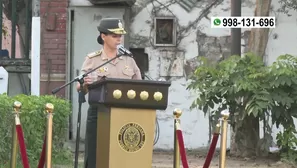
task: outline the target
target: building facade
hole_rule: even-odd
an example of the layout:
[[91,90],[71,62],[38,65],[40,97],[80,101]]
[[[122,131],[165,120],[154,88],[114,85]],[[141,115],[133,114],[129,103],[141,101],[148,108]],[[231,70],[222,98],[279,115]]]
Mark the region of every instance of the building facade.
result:
[[[41,78],[42,94],[47,94],[55,87],[63,84],[77,75],[85,56],[89,53],[101,49],[96,40],[98,33],[96,27],[103,17],[118,17],[124,20],[124,25],[128,32],[124,39],[124,45],[134,53],[143,73],[154,80],[162,79],[171,81],[168,109],[161,111],[156,111],[160,127],[160,139],[154,148],[167,149],[173,148],[173,108],[179,108],[183,109],[182,122],[186,148],[195,149],[207,146],[210,140],[209,119],[200,110],[188,110],[196,95],[186,89],[189,80],[189,76],[197,66],[196,56],[206,56],[212,59],[217,60],[230,54],[230,29],[210,29],[210,17],[215,16],[230,16],[230,0],[216,0],[212,1],[184,0],[177,1],[173,0],[137,0],[132,7],[116,5],[118,6],[94,5],[89,0],[41,0],[42,41],[41,48]],[[276,28],[271,29],[265,56],[266,63],[271,64],[280,54],[289,54],[296,55],[297,51],[296,43],[297,39],[297,15],[296,11],[290,11],[288,15],[276,11],[280,6],[277,1],[273,1],[270,15],[277,18]],[[72,131],[72,138],[76,137],[77,94],[73,86],[59,92],[59,96],[65,96],[73,101],[73,115],[70,122],[70,131]],[[252,0],[244,0],[242,7],[242,16],[253,16],[255,6]],[[247,39],[250,30],[242,28],[242,53],[244,53]],[[83,111],[81,133],[82,140],[84,136],[86,114]],[[86,102],[82,109],[86,111],[87,106]],[[273,135],[277,133],[276,128]]]

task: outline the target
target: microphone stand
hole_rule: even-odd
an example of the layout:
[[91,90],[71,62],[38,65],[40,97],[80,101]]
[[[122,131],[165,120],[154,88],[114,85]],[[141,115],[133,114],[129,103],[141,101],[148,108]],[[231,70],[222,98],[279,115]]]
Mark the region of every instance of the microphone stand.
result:
[[63,85],[52,90],[52,94],[56,94],[58,92],[62,89],[71,84],[75,82],[79,82],[80,86],[80,90],[78,92],[79,95],[78,100],[78,105],[79,105],[78,109],[77,128],[76,140],[75,159],[74,168],[77,168],[78,166],[78,160],[79,144],[80,138],[81,114],[81,110],[82,104],[86,102],[85,95],[83,88],[84,82],[84,77],[107,64],[121,56],[125,56],[124,54],[120,54],[113,58],[100,65],[89,71],[83,74],[76,77],[71,81]]

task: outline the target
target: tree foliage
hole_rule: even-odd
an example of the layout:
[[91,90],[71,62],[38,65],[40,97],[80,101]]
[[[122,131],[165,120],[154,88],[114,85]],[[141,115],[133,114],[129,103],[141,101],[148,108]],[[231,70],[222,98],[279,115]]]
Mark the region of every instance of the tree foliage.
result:
[[[196,100],[192,104],[191,108],[200,108],[205,114],[209,111],[215,115],[219,115],[219,112],[225,109],[229,109],[231,116],[231,127],[240,122],[234,120],[236,114],[240,120],[244,120],[246,116],[253,115],[260,118],[260,120],[264,120],[266,115],[270,115],[272,120],[272,124],[276,124],[277,128],[281,125],[286,130],[292,133],[295,129],[293,118],[297,118],[297,58],[290,55],[282,55],[270,66],[265,66],[261,58],[252,54],[248,53],[244,57],[236,56],[232,56],[225,60],[216,64],[210,64],[208,60],[204,57],[200,57],[201,64],[195,71],[192,77],[192,80],[188,87],[188,89],[196,91],[198,95]],[[284,150],[288,145],[279,135],[278,139],[279,143]],[[290,138],[296,138],[293,134],[289,134]]]

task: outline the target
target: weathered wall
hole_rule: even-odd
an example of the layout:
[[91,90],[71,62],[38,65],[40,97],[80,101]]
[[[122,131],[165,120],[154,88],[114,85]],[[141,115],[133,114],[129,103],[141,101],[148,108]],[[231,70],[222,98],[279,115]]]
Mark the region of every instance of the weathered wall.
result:
[[[187,77],[193,70],[197,66],[195,57],[199,55],[206,55],[215,60],[219,59],[223,55],[228,54],[230,45],[229,30],[225,29],[215,30],[210,28],[210,21],[206,18],[216,14],[229,16],[230,11],[221,9],[231,5],[226,2],[222,3],[218,1],[215,3],[201,2],[194,4],[192,9],[185,10],[181,5],[176,3],[172,4],[175,1],[156,1],[152,3],[141,3],[138,1],[139,6],[134,8],[134,15],[133,22],[131,26],[131,38],[130,42],[133,47],[145,47],[149,57],[149,76],[155,79],[160,78],[160,72],[168,70],[162,67],[163,61],[172,61],[181,59],[175,69],[171,69],[169,74],[175,77],[166,78],[172,82],[169,98],[169,105],[166,111],[159,111],[158,116],[160,123],[160,141],[156,144],[156,148],[168,149],[173,148],[173,126],[172,111],[177,107],[183,109],[182,123],[182,127],[184,131],[185,143],[187,148],[194,148],[207,146],[209,139],[209,125],[208,118],[200,111],[196,110],[190,111],[189,108],[195,96],[186,90],[187,83]],[[177,18],[177,49],[184,52],[176,57],[170,55],[171,59],[162,59],[167,53],[161,50],[172,50],[172,47],[156,47],[151,46],[153,38],[151,35],[153,31],[153,18],[157,16],[173,16]],[[141,43],[135,39],[142,39]]]
[[[176,3],[176,1],[168,0],[151,1],[139,0],[133,9],[134,15],[131,27],[131,38],[130,42],[133,47],[145,47],[149,57],[149,71],[148,75],[155,79],[160,78],[163,71],[168,71],[162,65],[164,60],[163,57],[168,57],[168,53],[163,50],[172,50],[172,47],[153,47],[152,45],[154,26],[153,18],[157,16],[173,16],[177,18],[177,49],[184,53],[173,56],[166,61],[173,62],[179,62],[176,69],[171,69],[169,73],[174,77],[167,79],[173,82],[170,91],[169,105],[166,111],[159,111],[158,116],[161,130],[159,142],[157,143],[156,148],[168,149],[173,147],[173,135],[172,112],[174,108],[178,107],[183,110],[182,123],[182,127],[185,133],[185,143],[187,148],[196,148],[206,146],[209,140],[209,124],[208,119],[200,110],[189,110],[190,105],[196,96],[186,90],[187,80],[188,73],[191,73],[196,66],[194,57],[198,56],[206,56],[216,60],[229,55],[230,51],[230,29],[214,29],[210,28],[210,17],[215,16],[230,16],[230,0],[219,1],[210,1],[202,0],[192,5],[192,8],[183,8],[181,4]],[[276,28],[271,30],[266,56],[267,63],[272,63],[279,55],[287,53],[293,54],[297,54],[297,48],[293,46],[297,41],[297,32],[293,30],[296,28],[296,12],[292,12],[292,16],[288,16],[277,12],[279,4],[274,2],[272,8],[271,16],[277,16],[277,24]],[[250,1],[245,0],[243,4],[242,13],[243,16],[253,16],[254,10],[254,4]],[[245,32],[248,29],[242,29],[242,51],[244,52],[244,47],[246,40]],[[276,129],[273,134],[277,134]]]
[[[41,81],[40,85],[41,89],[40,94],[50,94],[51,90],[56,87],[65,83],[66,59],[66,52],[67,54],[66,45],[66,36],[67,14],[68,0],[41,0],[40,8],[41,26],[41,72]],[[65,96],[65,91],[63,90],[56,95]]]
[[[155,147],[165,149],[173,149],[173,118],[172,113],[175,108],[181,108],[184,112],[182,118],[182,127],[184,131],[185,144],[187,148],[192,149],[208,146],[210,136],[208,117],[198,110],[188,110],[195,97],[194,94],[186,90],[188,82],[188,75],[194,70],[197,65],[195,57],[199,55],[209,57],[215,60],[228,56],[230,52],[230,29],[214,29],[210,28],[210,17],[215,16],[230,16],[230,0],[216,0],[212,1],[206,0],[199,0],[187,6],[174,0],[138,0],[132,10],[132,22],[130,26],[130,47],[137,48],[144,48],[149,57],[149,72],[146,74],[154,79],[163,78],[172,82],[172,86],[170,87],[169,104],[168,108],[164,111],[157,111],[160,127],[160,138]],[[277,16],[277,24],[276,28],[271,30],[269,41],[265,58],[270,65],[279,55],[287,53],[292,54],[297,54],[297,49],[295,46],[297,41],[297,33],[296,29],[297,17],[297,12],[291,12],[291,17],[277,12],[279,5],[277,1],[273,1],[271,16]],[[157,16],[172,16],[177,18],[177,47],[153,47],[154,19]],[[254,5],[252,0],[243,0],[242,13],[243,16],[253,16],[254,12]],[[71,0],[70,3],[79,6],[92,6],[87,0]],[[247,29],[242,29],[242,52],[244,52],[246,39]],[[274,128],[274,134],[277,132]],[[183,0],[189,2],[191,0]],[[172,77],[164,77],[168,75]]]

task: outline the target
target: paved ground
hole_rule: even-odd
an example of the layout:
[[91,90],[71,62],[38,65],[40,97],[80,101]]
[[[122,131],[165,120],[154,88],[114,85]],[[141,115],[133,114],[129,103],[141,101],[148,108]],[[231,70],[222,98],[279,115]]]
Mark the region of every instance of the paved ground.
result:
[[[278,161],[270,159],[244,159],[232,158],[228,157],[226,161],[226,168],[297,168],[297,166],[290,165],[283,163],[280,161]],[[153,156],[153,161],[152,168],[173,168],[173,156],[171,152],[155,152]],[[187,159],[188,159],[189,167],[192,168],[203,168],[203,166],[205,159],[205,154],[195,153],[191,154],[188,154]],[[218,158],[219,157],[215,156],[212,161],[212,165],[208,168],[217,168],[219,167],[219,163]],[[80,165],[79,163],[79,168],[83,168],[83,155],[80,155],[79,159]],[[53,166],[53,168],[73,168],[73,164],[68,166]],[[181,168],[183,168],[182,165]]]
[[[248,159],[237,159],[228,157],[226,161],[226,168],[277,168],[275,167],[282,168],[295,168],[293,167],[285,164],[281,162],[265,159],[266,160],[260,159],[262,160]],[[172,165],[173,159],[172,155],[164,153],[155,153],[154,156],[153,163],[153,167],[156,168],[170,168],[174,167]],[[187,156],[188,161],[189,165],[190,168],[203,168],[203,165],[205,160],[205,156],[200,156],[196,154],[192,154]],[[219,161],[218,157],[215,156],[212,161],[210,168],[218,168],[219,166]]]

